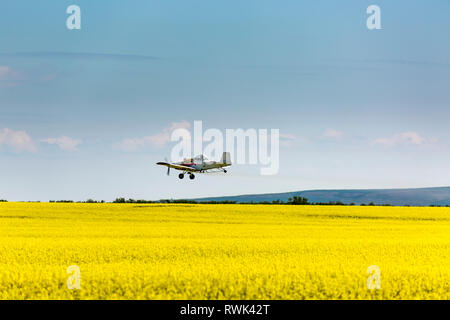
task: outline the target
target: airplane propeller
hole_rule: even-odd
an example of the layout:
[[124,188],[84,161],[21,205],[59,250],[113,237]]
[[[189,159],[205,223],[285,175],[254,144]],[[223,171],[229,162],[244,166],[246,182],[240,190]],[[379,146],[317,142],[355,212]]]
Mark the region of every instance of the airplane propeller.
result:
[[[168,167],[167,170],[167,176],[171,175],[170,174],[170,167]],[[168,162],[168,160],[166,156],[165,161],[167,164]]]

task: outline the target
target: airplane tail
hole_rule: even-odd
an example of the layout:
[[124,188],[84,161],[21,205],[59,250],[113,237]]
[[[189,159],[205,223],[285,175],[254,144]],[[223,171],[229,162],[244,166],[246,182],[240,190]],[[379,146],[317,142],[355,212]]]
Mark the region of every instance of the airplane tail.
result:
[[221,163],[229,165],[231,165],[231,157],[230,152],[223,152],[222,158],[221,159]]

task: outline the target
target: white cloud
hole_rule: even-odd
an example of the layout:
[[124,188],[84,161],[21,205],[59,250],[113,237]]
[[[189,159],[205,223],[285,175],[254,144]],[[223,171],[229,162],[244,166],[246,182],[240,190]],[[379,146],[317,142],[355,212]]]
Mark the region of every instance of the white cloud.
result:
[[49,144],[56,145],[62,150],[71,152],[78,151],[78,147],[82,142],[81,140],[75,139],[65,136],[60,136],[62,137],[54,138],[50,138],[41,140],[41,141]]
[[6,66],[0,66],[0,79],[1,79],[8,75],[8,73],[10,73],[11,68]]
[[17,70],[9,66],[0,65],[0,88],[13,88],[25,83],[46,82],[53,80],[57,77],[57,73],[51,70],[44,69],[40,70],[34,70],[26,72],[22,70]]
[[134,138],[129,138],[125,139],[115,146],[122,151],[131,152],[135,152],[145,148],[149,146],[159,148],[163,147],[171,141],[170,137],[173,130],[181,128],[188,129],[190,128],[190,123],[186,121],[182,121],[180,122],[173,122],[167,127],[162,130],[162,132],[149,136]]
[[5,129],[0,130],[0,145],[6,145],[13,149],[14,152],[36,152],[37,150],[32,140],[28,134],[24,131],[14,131],[7,128],[3,128]]
[[330,140],[334,140],[336,141],[341,140],[343,136],[343,132],[330,128],[326,130],[325,131],[322,136],[322,137]]
[[17,86],[19,81],[23,80],[23,75],[19,72],[12,69],[11,67],[7,66],[0,66],[0,87],[7,88],[9,88]]
[[294,135],[290,134],[280,134],[279,137],[280,135],[280,139],[287,140],[294,140],[297,138]]
[[385,138],[380,138],[373,141],[372,144],[377,145],[381,145],[385,146],[392,147],[399,145],[421,145],[435,142],[435,139],[428,139],[423,137],[415,132],[405,132],[396,134],[391,137]]
[[280,139],[280,145],[284,147],[289,147],[293,145],[293,143],[296,139],[296,137],[294,135],[290,134],[281,134],[279,135]]

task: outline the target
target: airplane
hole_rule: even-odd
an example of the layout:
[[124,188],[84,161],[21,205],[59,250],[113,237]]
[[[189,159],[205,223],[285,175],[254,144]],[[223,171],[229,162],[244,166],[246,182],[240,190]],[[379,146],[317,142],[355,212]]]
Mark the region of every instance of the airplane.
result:
[[170,175],[170,168],[182,171],[183,172],[178,175],[179,179],[183,179],[185,174],[189,174],[189,177],[191,180],[196,179],[194,173],[219,172],[227,173],[227,170],[223,168],[231,165],[231,157],[229,152],[223,152],[220,162],[213,161],[209,161],[204,155],[199,155],[193,158],[187,158],[180,162],[175,163],[163,162],[157,162],[156,164],[168,167],[167,171],[167,175]]

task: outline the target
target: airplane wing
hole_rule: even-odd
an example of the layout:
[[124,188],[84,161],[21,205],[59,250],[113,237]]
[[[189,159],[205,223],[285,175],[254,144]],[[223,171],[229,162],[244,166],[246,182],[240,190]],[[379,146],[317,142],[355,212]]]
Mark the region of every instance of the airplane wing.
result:
[[191,167],[180,165],[173,164],[164,162],[158,162],[157,165],[161,165],[178,170],[191,172],[195,172],[199,170],[196,169]]

